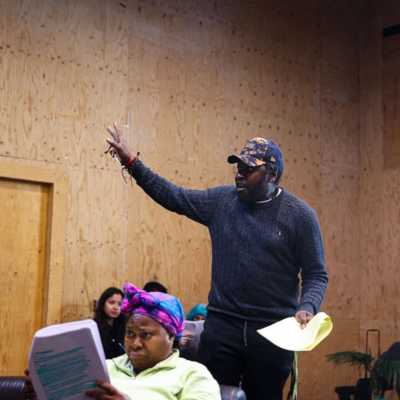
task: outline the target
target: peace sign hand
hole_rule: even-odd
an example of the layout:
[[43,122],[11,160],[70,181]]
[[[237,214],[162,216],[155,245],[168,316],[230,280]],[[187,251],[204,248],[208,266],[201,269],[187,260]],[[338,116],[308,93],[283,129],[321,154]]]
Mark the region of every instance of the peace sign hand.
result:
[[105,153],[110,153],[111,157],[117,156],[122,165],[131,165],[136,157],[133,152],[129,149],[128,145],[125,139],[122,135],[121,131],[115,122],[106,129],[111,136],[111,138],[107,138],[106,140],[109,146]]

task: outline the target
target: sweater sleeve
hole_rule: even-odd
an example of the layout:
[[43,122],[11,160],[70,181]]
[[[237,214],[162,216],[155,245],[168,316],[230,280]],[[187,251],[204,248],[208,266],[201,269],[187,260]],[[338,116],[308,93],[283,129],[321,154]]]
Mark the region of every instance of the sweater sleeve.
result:
[[183,215],[191,219],[204,225],[209,225],[216,207],[218,203],[218,199],[221,192],[220,188],[216,188],[204,190],[192,190],[177,186],[166,179],[156,174],[139,160],[137,160],[129,171],[138,184],[144,191],[148,195],[159,204],[170,211]]
[[300,217],[298,221],[297,228],[296,254],[301,270],[302,287],[299,310],[304,310],[312,312],[314,314],[318,313],[325,294],[328,282],[328,276],[325,263],[324,251],[322,237],[318,220],[315,212],[310,208],[303,208],[300,213]]

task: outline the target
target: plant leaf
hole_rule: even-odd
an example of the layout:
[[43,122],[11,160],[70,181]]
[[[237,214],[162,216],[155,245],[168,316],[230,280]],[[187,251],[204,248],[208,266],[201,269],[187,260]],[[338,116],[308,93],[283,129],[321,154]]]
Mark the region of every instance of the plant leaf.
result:
[[345,364],[349,364],[354,366],[363,367],[368,371],[370,371],[372,363],[374,359],[369,353],[350,351],[345,351],[343,352],[339,352],[330,354],[326,356],[327,361],[332,362],[337,365]]

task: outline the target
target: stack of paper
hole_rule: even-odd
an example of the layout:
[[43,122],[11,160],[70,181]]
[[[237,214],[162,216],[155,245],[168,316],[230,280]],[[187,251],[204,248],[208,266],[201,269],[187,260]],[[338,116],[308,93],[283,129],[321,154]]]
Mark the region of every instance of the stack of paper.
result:
[[80,321],[49,326],[37,331],[33,339],[29,363],[30,376],[34,388],[39,400],[86,400],[85,391],[96,386],[96,379],[109,381],[104,353],[97,325],[93,320]]

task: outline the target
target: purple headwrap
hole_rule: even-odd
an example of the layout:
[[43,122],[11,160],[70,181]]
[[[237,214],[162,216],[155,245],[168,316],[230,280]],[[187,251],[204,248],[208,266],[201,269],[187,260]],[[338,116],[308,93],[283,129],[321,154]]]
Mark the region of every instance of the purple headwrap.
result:
[[121,308],[121,312],[129,314],[140,314],[152,318],[161,324],[168,332],[172,334],[178,339],[182,336],[184,325],[184,313],[183,308],[179,300],[175,297],[171,295],[159,292],[147,292],[128,282],[125,283],[123,288],[125,295]]

